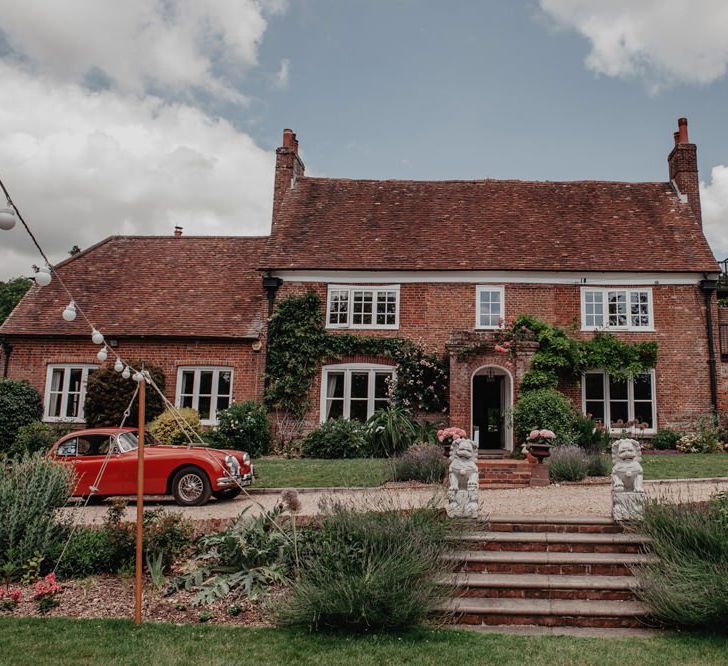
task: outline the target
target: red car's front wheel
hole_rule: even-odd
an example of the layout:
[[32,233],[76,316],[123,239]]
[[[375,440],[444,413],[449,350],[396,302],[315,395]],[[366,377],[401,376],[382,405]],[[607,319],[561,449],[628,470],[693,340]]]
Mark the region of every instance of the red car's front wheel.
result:
[[172,491],[176,502],[181,506],[200,506],[207,503],[211,495],[211,485],[208,476],[204,471],[197,467],[192,466],[188,466],[179,470],[175,475],[172,482]]

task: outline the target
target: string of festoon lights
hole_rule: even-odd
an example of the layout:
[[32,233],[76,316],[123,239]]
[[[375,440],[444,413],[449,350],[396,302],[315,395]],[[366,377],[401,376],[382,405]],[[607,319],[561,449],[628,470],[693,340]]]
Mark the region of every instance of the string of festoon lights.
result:
[[37,286],[42,288],[50,285],[54,277],[71,300],[61,313],[62,319],[67,322],[74,322],[79,314],[90,328],[92,342],[100,347],[95,357],[104,364],[111,354],[115,357],[114,368],[125,379],[133,378],[137,382],[141,382],[145,377],[141,370],[133,368],[129,363],[125,362],[119,354],[108,345],[102,332],[98,330],[80,306],[77,300],[51,263],[17,206],[13,201],[4,183],[0,179],[0,187],[6,199],[6,206],[0,209],[0,231],[11,231],[19,220],[43,259],[44,265],[33,267],[35,271],[33,278]]

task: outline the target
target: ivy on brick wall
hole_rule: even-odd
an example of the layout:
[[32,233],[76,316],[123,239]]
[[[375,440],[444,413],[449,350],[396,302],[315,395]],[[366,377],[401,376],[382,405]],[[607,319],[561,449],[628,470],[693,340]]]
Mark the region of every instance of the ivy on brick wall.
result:
[[313,381],[322,363],[356,355],[377,356],[391,358],[397,370],[397,380],[390,385],[393,400],[405,406],[431,412],[443,412],[447,410],[448,388],[448,362],[435,354],[426,352],[422,347],[411,341],[396,337],[367,336],[344,333],[330,333],[325,328],[321,300],[315,292],[310,291],[303,295],[288,297],[279,301],[269,323],[268,334],[268,356],[266,370],[266,401],[271,408],[283,410],[298,418],[310,409],[310,394]]
[[[521,387],[523,391],[557,386],[560,377],[569,375],[578,377],[587,370],[601,369],[618,379],[633,377],[653,368],[657,360],[658,344],[653,341],[634,343],[623,342],[610,333],[598,331],[591,339],[573,339],[561,328],[554,326],[528,315],[520,315],[509,325],[497,332],[495,350],[511,357],[510,362],[514,362],[519,341],[536,341],[540,345],[531,360],[531,366],[522,379]],[[464,358],[492,342],[471,345],[459,351],[459,357]]]

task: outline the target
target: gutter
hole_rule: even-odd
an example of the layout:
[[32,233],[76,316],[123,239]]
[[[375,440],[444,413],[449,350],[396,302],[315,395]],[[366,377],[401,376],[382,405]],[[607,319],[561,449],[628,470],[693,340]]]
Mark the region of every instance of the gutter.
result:
[[2,349],[4,361],[3,366],[2,378],[7,380],[10,358],[11,354],[13,350],[13,346],[5,339],[3,338],[0,343],[0,346]]
[[704,279],[699,283],[704,296],[706,311],[706,331],[708,347],[708,357],[709,377],[712,409],[715,414],[718,410],[718,397],[717,364],[715,351],[714,336],[713,313],[712,309],[713,301],[713,294],[716,293],[718,281],[714,279]]

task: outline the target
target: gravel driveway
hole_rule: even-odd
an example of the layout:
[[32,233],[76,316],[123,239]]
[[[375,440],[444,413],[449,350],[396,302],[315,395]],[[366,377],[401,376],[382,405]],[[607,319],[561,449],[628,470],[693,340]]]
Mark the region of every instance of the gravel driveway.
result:
[[[480,490],[481,515],[522,515],[609,516],[611,509],[610,485],[606,484],[553,486],[548,487]],[[379,506],[409,508],[421,506],[432,501],[444,506],[445,498],[444,487],[434,487],[402,489],[356,489],[334,492],[329,491],[301,492],[302,515],[312,515],[318,513],[319,502],[329,497],[339,501],[350,501],[357,506],[375,508]],[[163,507],[171,512],[180,512],[194,521],[236,518],[244,508],[249,507],[249,516],[271,508],[279,501],[279,494],[256,494],[248,496],[244,494],[234,500],[223,502],[211,501],[205,507],[180,508],[169,498],[150,498],[144,502],[147,507]],[[728,480],[706,482],[694,481],[646,482],[645,487],[649,497],[660,497],[670,501],[704,501],[717,491],[728,491]],[[70,507],[63,510],[74,516],[74,520],[84,524],[102,523],[107,507],[102,505],[85,508]],[[133,521],[135,514],[135,502],[131,497],[126,513],[128,519]]]

